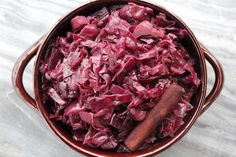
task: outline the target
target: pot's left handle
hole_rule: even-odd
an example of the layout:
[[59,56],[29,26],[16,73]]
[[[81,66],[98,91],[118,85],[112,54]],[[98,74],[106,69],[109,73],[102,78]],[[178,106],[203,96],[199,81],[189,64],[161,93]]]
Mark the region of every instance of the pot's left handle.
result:
[[12,76],[12,83],[15,89],[15,90],[20,97],[29,104],[37,111],[38,111],[36,104],[35,99],[30,96],[25,89],[25,88],[23,84],[23,75],[25,68],[29,62],[37,53],[39,47],[41,43],[43,37],[36,42],[20,56],[15,64],[15,65],[13,69]]

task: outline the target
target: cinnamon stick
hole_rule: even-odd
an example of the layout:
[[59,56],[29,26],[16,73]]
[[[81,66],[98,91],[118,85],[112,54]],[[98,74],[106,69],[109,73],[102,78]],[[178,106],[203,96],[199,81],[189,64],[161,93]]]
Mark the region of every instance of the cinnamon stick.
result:
[[135,128],[132,131],[125,140],[124,142],[130,151],[134,151],[139,148],[138,147],[142,145],[145,140],[152,132],[158,125],[167,115],[169,113],[173,110],[181,98],[184,93],[185,92],[183,88],[178,85],[174,83],[164,92],[164,93],[160,98],[155,107],[151,110],[147,116],[144,121],[143,121]]

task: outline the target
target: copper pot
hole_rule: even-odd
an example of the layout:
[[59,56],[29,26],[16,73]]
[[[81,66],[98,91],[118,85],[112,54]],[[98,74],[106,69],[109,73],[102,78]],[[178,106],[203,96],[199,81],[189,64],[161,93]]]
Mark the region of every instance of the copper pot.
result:
[[[212,103],[220,93],[223,86],[224,77],[222,68],[217,60],[196,38],[189,28],[182,20],[172,13],[160,6],[141,1],[131,0],[100,0],[96,1],[90,2],[73,10],[58,21],[48,34],[40,39],[21,56],[16,63],[13,70],[12,79],[15,89],[21,98],[41,114],[51,128],[57,135],[63,141],[72,148],[77,151],[86,155],[91,156],[148,156],[159,153],[167,148],[176,142],[187,133],[196,120]],[[191,52],[191,56],[196,59],[196,63],[195,68],[200,77],[201,83],[200,87],[198,89],[197,93],[192,100],[192,103],[194,107],[185,118],[185,124],[176,132],[174,137],[170,137],[163,140],[159,143],[150,148],[130,153],[117,153],[109,151],[104,151],[84,146],[80,142],[76,142],[63,126],[49,118],[50,111],[48,106],[42,103],[41,74],[39,70],[40,62],[46,55],[46,50],[50,40],[56,37],[66,30],[72,18],[77,15],[86,15],[103,6],[107,6],[117,4],[124,4],[128,2],[134,2],[137,4],[149,7],[158,12],[162,12],[166,14],[168,18],[176,21],[178,26],[186,29],[189,33],[188,39],[184,42],[184,46]],[[25,67],[35,55],[36,59],[34,69],[34,91],[35,99],[30,96],[26,91],[22,82],[22,78]],[[214,85],[209,94],[206,96],[207,82],[207,77],[206,60],[210,63],[214,70],[215,74],[215,80]]]

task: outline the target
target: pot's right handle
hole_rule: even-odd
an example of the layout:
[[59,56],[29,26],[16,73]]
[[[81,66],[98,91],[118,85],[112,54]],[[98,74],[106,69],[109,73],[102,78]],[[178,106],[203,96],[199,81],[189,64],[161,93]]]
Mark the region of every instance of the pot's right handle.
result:
[[215,75],[215,81],[213,87],[208,95],[207,95],[205,103],[203,107],[202,108],[201,114],[213,103],[220,93],[222,89],[224,80],[224,77],[223,70],[219,62],[209,51],[206,47],[201,44],[202,45],[200,45],[206,59],[211,65],[213,68]]

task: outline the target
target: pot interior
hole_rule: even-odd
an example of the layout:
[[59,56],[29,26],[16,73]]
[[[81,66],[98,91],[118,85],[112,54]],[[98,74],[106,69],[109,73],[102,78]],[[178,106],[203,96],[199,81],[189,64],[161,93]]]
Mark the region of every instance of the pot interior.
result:
[[[83,146],[80,142],[76,142],[72,137],[70,133],[64,125],[55,121],[50,120],[49,116],[52,112],[49,106],[50,106],[49,102],[47,103],[43,103],[42,92],[42,76],[39,70],[41,60],[44,60],[50,55],[47,49],[49,44],[51,40],[59,36],[65,35],[66,31],[70,30],[70,20],[77,15],[89,15],[104,6],[108,7],[112,5],[125,4],[129,1],[127,0],[114,1],[108,0],[101,0],[99,1],[95,1],[87,4],[74,10],[68,14],[57,23],[46,37],[38,52],[38,57],[36,62],[34,78],[35,78],[35,95],[38,107],[45,119],[49,125],[58,136],[65,142],[73,148],[81,152],[86,154],[95,155],[102,154],[107,156],[110,155],[114,155],[114,152],[90,148]],[[173,143],[182,136],[184,135],[194,122],[199,114],[202,106],[204,102],[206,89],[206,73],[205,62],[204,57],[194,36],[187,26],[175,16],[170,13],[164,9],[160,7],[144,2],[140,1],[131,0],[128,2],[134,2],[140,5],[147,6],[153,9],[156,13],[161,12],[167,15],[167,18],[176,21],[178,27],[185,28],[189,33],[188,38],[184,39],[182,43],[187,50],[195,61],[195,68],[201,81],[201,84],[198,89],[196,94],[192,97],[191,103],[194,107],[187,115],[184,120],[185,124],[176,132],[174,137],[169,137],[162,140],[156,145],[151,148],[142,150],[132,153],[134,155],[138,155],[151,153],[155,153],[163,150]],[[116,153],[117,155],[120,153]]]

